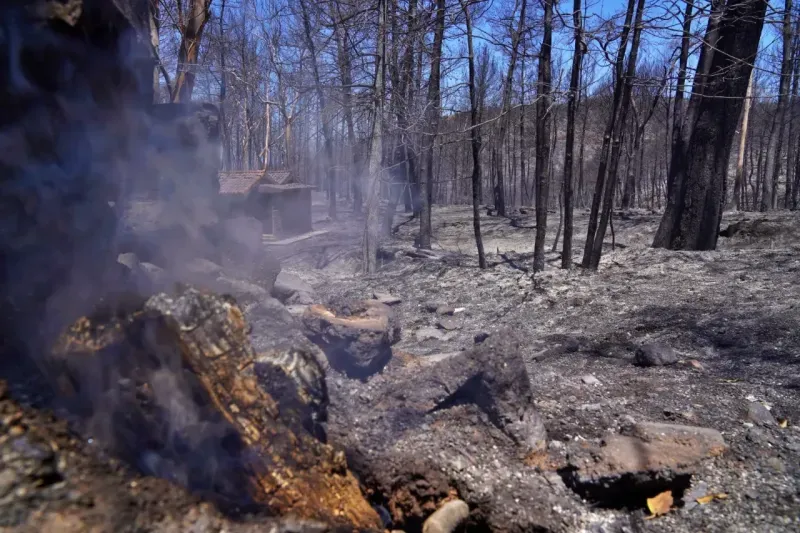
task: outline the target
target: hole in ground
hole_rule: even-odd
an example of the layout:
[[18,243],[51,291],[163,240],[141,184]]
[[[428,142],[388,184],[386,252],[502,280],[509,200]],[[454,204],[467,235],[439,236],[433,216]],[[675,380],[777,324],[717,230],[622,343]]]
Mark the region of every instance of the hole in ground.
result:
[[619,476],[587,480],[581,479],[576,468],[568,467],[557,471],[567,486],[584,499],[603,508],[633,511],[647,508],[647,499],[666,491],[672,491],[673,497],[676,503],[682,503],[682,499],[691,482],[691,474],[634,473],[625,473]]

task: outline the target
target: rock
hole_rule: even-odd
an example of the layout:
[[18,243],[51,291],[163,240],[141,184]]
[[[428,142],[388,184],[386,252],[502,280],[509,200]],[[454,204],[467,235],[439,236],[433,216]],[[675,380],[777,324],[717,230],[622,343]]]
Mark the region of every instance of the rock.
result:
[[402,299],[398,296],[387,293],[373,292],[373,298],[378,301],[384,304],[389,306],[396,305],[402,302]]
[[486,332],[480,332],[474,336],[474,343],[477,344],[483,343],[485,341],[490,337],[490,334]]
[[587,385],[593,386],[597,386],[602,385],[602,384],[599,379],[598,379],[594,376],[590,374],[586,374],[588,375],[585,375],[580,378],[583,383]]
[[452,306],[446,305],[438,306],[435,311],[437,315],[444,316],[451,316],[456,313],[456,309]]
[[461,327],[460,323],[456,320],[448,317],[443,317],[437,321],[437,327],[444,330],[449,331],[457,330]]
[[281,271],[277,276],[272,289],[272,295],[283,302],[298,305],[308,305],[316,302],[316,298],[314,289],[297,275],[286,271]]
[[415,336],[419,341],[432,340],[444,340],[447,338],[447,334],[438,329],[429,327],[421,328],[415,332]]
[[171,276],[162,268],[151,263],[145,262],[139,263],[139,271],[143,273],[146,278],[153,286],[161,289],[162,290],[166,289],[172,280]]
[[349,302],[339,302],[327,307],[320,305],[310,306],[301,317],[308,337],[324,351],[332,368],[352,377],[364,379],[381,370],[389,361],[392,355],[391,346],[400,340],[400,326],[390,307],[373,300]]
[[428,302],[424,304],[425,309],[429,312],[433,313],[437,311],[440,307],[442,307],[446,306],[446,304],[439,302],[431,301],[433,302]]
[[692,486],[692,488],[683,496],[684,504],[684,509],[687,511],[691,510],[699,505],[696,500],[704,496],[708,493],[708,487],[707,483],[700,481]]
[[584,498],[612,505],[630,503],[629,498],[639,498],[635,505],[642,505],[644,497],[666,490],[685,488],[697,465],[705,459],[717,456],[727,450],[727,445],[719,431],[701,427],[646,422],[642,422],[623,429],[623,433],[607,435],[600,445],[587,448],[575,445],[570,449],[569,466],[565,471],[565,482]]
[[635,354],[634,363],[639,366],[662,366],[674,364],[678,362],[678,357],[674,350],[669,346],[661,343],[649,343],[638,348]]
[[201,258],[195,258],[184,264],[184,270],[191,275],[197,275],[212,278],[218,277],[222,272],[223,268],[222,266],[207,259]]
[[469,507],[463,500],[451,500],[446,503],[435,512],[424,522],[423,529],[423,533],[453,533],[465,522],[469,515]]
[[129,253],[122,253],[118,255],[117,262],[127,267],[132,270],[137,270],[140,264],[139,259],[135,253]]
[[776,424],[776,421],[769,409],[760,402],[752,401],[748,401],[745,410],[745,418],[750,421],[757,424],[767,426],[771,426]]
[[369,384],[371,400],[365,404],[343,391],[333,391],[330,439],[351,451],[347,461],[363,483],[374,489],[376,498],[387,503],[395,527],[409,531],[422,531],[424,519],[456,494],[470,506],[470,524],[477,523],[476,530],[517,532],[526,531],[578,531],[573,519],[580,505],[559,479],[556,487],[523,463],[523,458],[544,456],[546,435],[542,421],[535,409],[529,375],[522,354],[527,348],[527,339],[513,331],[500,331],[487,341],[467,351],[451,354],[431,364],[399,366],[372,379]]
[[221,276],[215,280],[215,287],[218,291],[230,294],[243,302],[256,302],[270,298],[268,290],[254,283],[248,281],[232,278],[225,276]]

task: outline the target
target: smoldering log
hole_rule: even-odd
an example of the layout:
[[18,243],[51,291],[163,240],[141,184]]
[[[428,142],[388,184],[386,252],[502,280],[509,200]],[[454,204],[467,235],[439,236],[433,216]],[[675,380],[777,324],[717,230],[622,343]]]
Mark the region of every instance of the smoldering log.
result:
[[356,481],[348,471],[344,456],[312,436],[315,422],[324,418],[327,399],[323,370],[311,354],[284,351],[256,354],[248,341],[248,327],[233,300],[189,288],[175,297],[162,294],[152,297],[135,311],[118,316],[103,314],[81,318],[61,337],[48,364],[72,410],[84,423],[86,432],[95,436],[114,453],[149,473],[174,480],[228,508],[265,509],[271,514],[288,515],[363,528],[380,528],[378,516],[363,497]]

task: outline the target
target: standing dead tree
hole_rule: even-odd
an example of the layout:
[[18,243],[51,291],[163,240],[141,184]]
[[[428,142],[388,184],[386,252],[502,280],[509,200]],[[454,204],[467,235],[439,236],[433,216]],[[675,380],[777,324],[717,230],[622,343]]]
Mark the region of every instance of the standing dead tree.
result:
[[189,0],[185,7],[182,0],[176,0],[178,25],[181,36],[181,40],[178,55],[177,69],[171,93],[171,101],[175,103],[182,102],[190,102],[196,79],[195,69],[197,65],[203,31],[210,17],[210,8],[211,0]]
[[566,269],[572,268],[573,213],[573,187],[575,127],[580,89],[581,70],[584,50],[581,0],[573,0],[574,48],[567,105],[566,141],[565,149],[563,187],[564,230],[562,259],[561,266]]
[[[726,172],[735,132],[740,117],[764,22],[767,0],[730,0],[722,12],[720,23],[710,18],[705,44],[701,51],[690,104],[691,127],[684,132],[686,139],[678,153],[673,152],[670,174],[675,177],[668,195],[668,203],[653,243],[654,247],[693,250],[713,250],[716,246],[723,207]],[[708,34],[714,30],[718,32],[718,38],[709,41]]]
[[534,245],[533,271],[543,271],[545,265],[544,256],[547,220],[547,212],[549,196],[549,176],[551,161],[551,148],[550,143],[552,120],[551,106],[552,102],[552,66],[551,62],[552,46],[553,0],[544,0],[544,26],[542,42],[539,57],[538,75],[537,79],[536,126],[536,181],[537,185],[536,208],[536,233]]

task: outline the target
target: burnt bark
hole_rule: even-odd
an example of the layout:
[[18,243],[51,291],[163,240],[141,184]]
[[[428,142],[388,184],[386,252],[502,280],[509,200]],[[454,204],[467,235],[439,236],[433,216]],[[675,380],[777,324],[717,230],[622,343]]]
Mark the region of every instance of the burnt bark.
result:
[[574,41],[574,47],[567,107],[566,141],[565,150],[563,187],[563,225],[564,229],[561,267],[567,269],[572,268],[573,212],[573,185],[574,163],[575,127],[580,90],[580,79],[584,47],[582,21],[581,0],[574,0],[573,7]]
[[536,181],[537,185],[536,206],[536,233],[534,247],[533,271],[543,271],[545,265],[544,258],[549,192],[549,176],[551,161],[551,151],[550,142],[552,119],[550,107],[552,103],[551,71],[552,35],[553,0],[544,0],[544,31],[539,58],[536,111],[537,115],[536,138]]
[[431,223],[431,208],[433,193],[434,167],[434,146],[438,132],[441,109],[440,83],[441,79],[441,60],[445,26],[445,11],[446,5],[444,0],[437,0],[436,7],[435,32],[433,45],[431,53],[431,62],[426,111],[425,116],[427,127],[424,137],[424,150],[426,161],[426,167],[423,179],[421,195],[422,199],[421,206],[419,247],[425,249],[431,249],[432,228]]
[[[171,99],[173,103],[185,103],[191,100],[195,79],[195,69],[197,64],[203,31],[210,17],[210,0],[190,0],[185,13],[179,8],[179,24],[181,35],[181,41],[178,56],[177,69]],[[176,3],[180,8],[181,2]]]
[[[670,165],[677,168],[665,212],[652,246],[672,249],[713,250],[716,246],[724,201],[723,195],[725,175],[737,124],[740,118],[748,83],[762,30],[767,4],[766,0],[731,0],[723,12],[715,53],[711,47],[703,47],[700,64],[708,60],[709,66],[707,78],[701,68],[697,73],[695,84],[701,83],[698,92],[693,92],[690,108],[694,107],[691,132],[678,153],[674,152]],[[714,22],[713,17],[709,22],[709,29]]]

